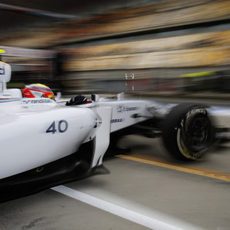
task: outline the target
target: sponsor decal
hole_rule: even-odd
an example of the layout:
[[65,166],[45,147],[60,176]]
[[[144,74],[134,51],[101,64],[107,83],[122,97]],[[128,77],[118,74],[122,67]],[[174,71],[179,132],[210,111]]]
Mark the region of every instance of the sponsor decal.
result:
[[123,122],[125,120],[121,118],[115,118],[117,119],[113,119],[112,118],[111,123],[116,123]]
[[119,113],[125,112],[134,111],[138,109],[138,107],[127,107],[122,105],[118,105],[117,110],[118,114]]
[[22,104],[34,104],[32,105],[36,104],[40,104],[53,103],[53,101],[49,99],[45,98],[40,98],[36,99],[24,99],[22,102]]

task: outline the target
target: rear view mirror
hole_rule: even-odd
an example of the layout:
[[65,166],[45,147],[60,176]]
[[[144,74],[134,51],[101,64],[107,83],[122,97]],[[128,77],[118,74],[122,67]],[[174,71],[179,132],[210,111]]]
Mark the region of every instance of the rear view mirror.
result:
[[10,81],[11,77],[11,68],[9,64],[2,62],[0,62],[0,83],[5,83]]

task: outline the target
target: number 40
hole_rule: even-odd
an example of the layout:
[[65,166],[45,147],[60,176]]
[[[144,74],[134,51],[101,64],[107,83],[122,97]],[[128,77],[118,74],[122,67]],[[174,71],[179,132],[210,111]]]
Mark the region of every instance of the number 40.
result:
[[53,121],[46,131],[46,133],[51,133],[55,134],[57,132],[63,133],[67,131],[68,127],[68,122],[65,120],[62,120],[58,121]]

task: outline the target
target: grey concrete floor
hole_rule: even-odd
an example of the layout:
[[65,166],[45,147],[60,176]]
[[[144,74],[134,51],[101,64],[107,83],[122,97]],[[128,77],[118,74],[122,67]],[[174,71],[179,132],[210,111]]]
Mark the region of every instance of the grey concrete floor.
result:
[[[151,217],[158,216],[163,221],[170,223],[174,223],[174,227],[187,226],[191,226],[195,229],[210,229],[225,230],[230,229],[230,187],[228,182],[169,169],[129,160],[125,160],[118,157],[114,157],[105,161],[105,166],[110,170],[111,174],[93,176],[83,180],[67,184],[65,186],[127,209]],[[148,228],[94,207],[51,190],[46,191],[30,196],[16,200],[0,204],[0,230],[21,230],[34,229],[38,230],[42,229],[53,230],[81,230],[96,229],[100,230],[121,229],[148,229]],[[156,159],[167,163],[181,165],[168,156],[158,139],[154,140],[137,136],[130,136],[122,139],[121,144],[132,147],[132,151],[128,156],[135,156],[151,159],[155,161]],[[208,170],[226,174],[230,174],[230,159],[229,148],[214,149],[205,159],[199,162],[187,164],[182,166]]]
[[146,229],[146,228],[98,209],[90,206],[83,203],[67,197],[51,190],[48,190],[28,197],[5,203],[0,205],[0,230],[27,230],[31,229],[36,230],[74,230],[109,229],[133,229],[137,230]]

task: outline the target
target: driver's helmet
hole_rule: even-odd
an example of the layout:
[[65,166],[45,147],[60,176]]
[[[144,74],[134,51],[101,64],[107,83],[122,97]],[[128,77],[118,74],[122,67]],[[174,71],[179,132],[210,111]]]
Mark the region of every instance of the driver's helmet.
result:
[[23,97],[28,98],[46,98],[55,99],[54,93],[52,91],[49,87],[43,84],[35,83],[37,84],[34,84],[26,85],[25,88],[22,89],[22,93]]

